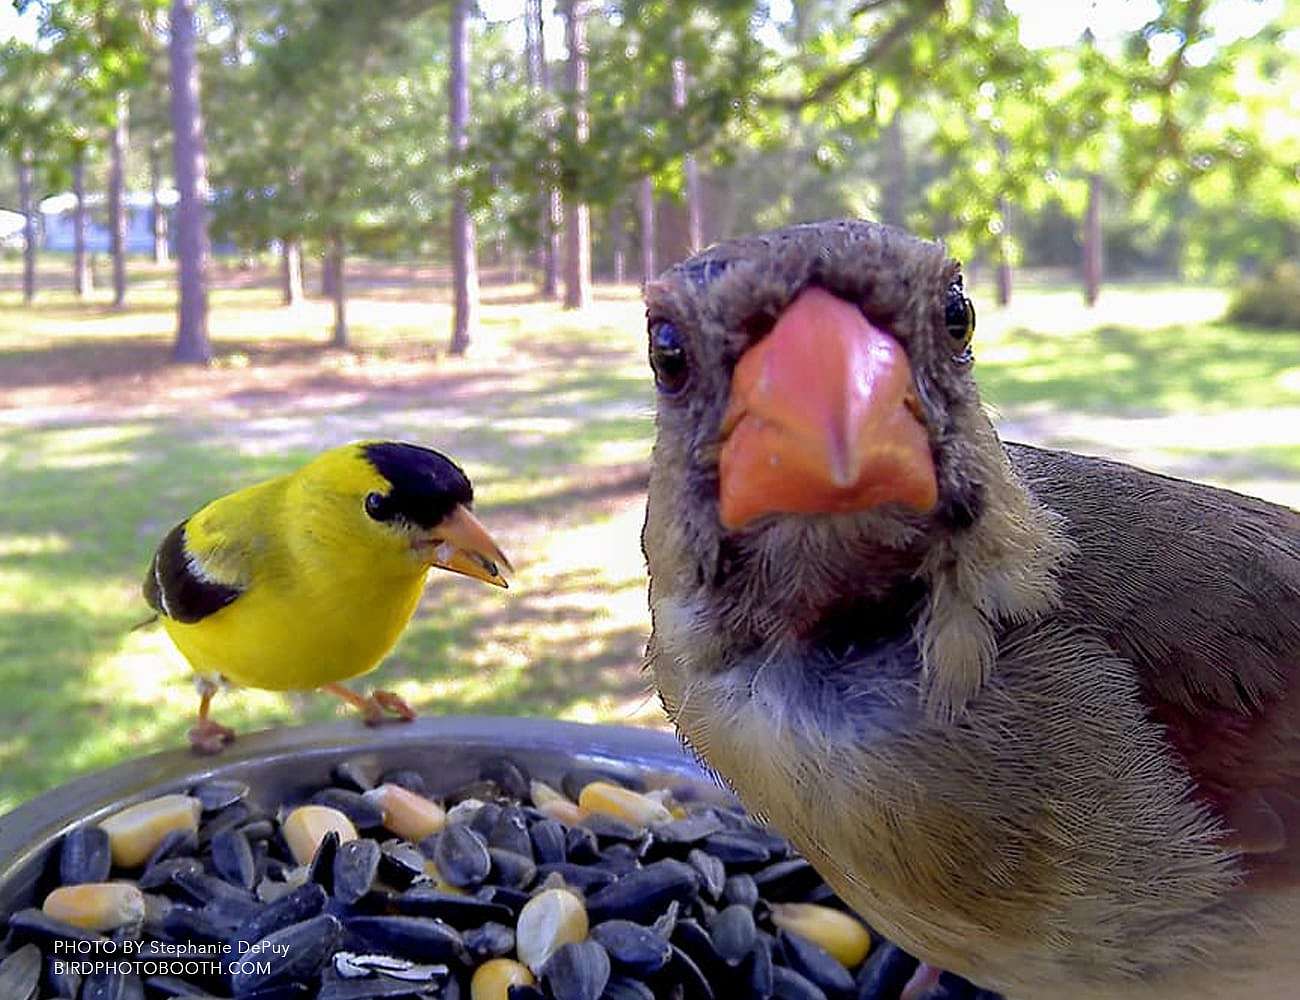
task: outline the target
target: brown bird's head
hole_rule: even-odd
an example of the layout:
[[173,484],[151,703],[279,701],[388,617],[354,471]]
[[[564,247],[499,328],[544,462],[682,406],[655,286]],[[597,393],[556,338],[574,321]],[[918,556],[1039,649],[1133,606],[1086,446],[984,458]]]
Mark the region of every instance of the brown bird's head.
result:
[[960,268],[939,245],[872,222],[840,221],[803,225],[720,244],[670,269],[646,289],[650,363],[658,391],[657,436],[643,541],[651,576],[651,605],[661,652],[664,632],[695,635],[691,670],[722,669],[731,655],[812,646],[832,652],[843,639],[914,631],[927,671],[927,699],[940,715],[958,712],[992,668],[993,624],[1050,605],[1055,595],[1051,569],[1062,552],[1049,516],[1016,483],[972,380],[973,307],[963,290]]

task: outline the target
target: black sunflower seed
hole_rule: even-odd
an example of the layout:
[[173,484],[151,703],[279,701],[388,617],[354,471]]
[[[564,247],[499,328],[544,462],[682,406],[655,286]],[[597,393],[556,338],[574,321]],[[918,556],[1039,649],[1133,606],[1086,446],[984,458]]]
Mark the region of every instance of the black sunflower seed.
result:
[[357,839],[339,845],[333,864],[333,897],[345,905],[355,904],[370,892],[378,873],[382,851],[375,841],[367,839]]
[[252,849],[247,836],[239,829],[224,830],[212,838],[210,844],[210,851],[213,868],[220,877],[237,886],[251,890],[255,884],[256,874],[256,866]]
[[800,974],[790,969],[778,965],[773,968],[773,1000],[827,1000],[825,992]]
[[426,858],[421,850],[404,841],[396,840],[387,840],[381,846],[381,852],[378,864],[379,876],[386,882],[398,888],[405,888],[424,876],[426,872],[425,864]]
[[539,864],[558,863],[568,860],[566,846],[567,835],[562,824],[555,820],[545,819],[533,824],[529,830],[535,861]]
[[818,945],[800,935],[781,930],[778,934],[778,943],[786,965],[820,988],[831,997],[851,992],[854,987],[853,978],[840,962]]
[[471,958],[479,962],[507,955],[515,949],[515,932],[511,927],[501,923],[489,922],[463,932],[462,936],[465,947]]
[[601,1000],[655,1000],[655,995],[649,986],[639,980],[615,974],[609,979]]
[[699,890],[698,876],[690,866],[673,860],[662,860],[624,876],[611,885],[592,894],[587,901],[588,915],[594,924],[610,919],[627,919],[638,921],[654,919],[672,901],[685,902],[694,899]]
[[279,899],[265,906],[245,924],[239,928],[237,940],[251,944],[287,927],[307,921],[321,914],[327,904],[327,895],[321,886],[315,883],[307,883],[293,890]]
[[592,940],[570,942],[560,947],[542,969],[542,980],[556,1000],[599,1000],[611,975],[610,958],[600,944]]
[[591,928],[590,937],[605,948],[615,968],[634,976],[645,976],[657,972],[667,964],[671,956],[669,941],[651,929],[626,920],[610,920]]
[[720,899],[726,883],[727,873],[723,862],[716,857],[699,848],[692,848],[688,854],[687,861],[700,877],[701,888],[705,895],[715,901]]
[[778,862],[761,869],[753,874],[753,880],[761,896],[769,901],[780,902],[805,900],[811,892],[823,884],[823,879],[805,859],[797,858]]
[[424,777],[419,772],[409,769],[395,769],[384,772],[381,776],[379,784],[394,784],[420,795],[427,795],[428,790]]
[[251,790],[245,782],[234,779],[209,779],[194,786],[188,794],[198,799],[205,813],[215,813],[247,798]]
[[491,870],[492,863],[485,840],[472,828],[460,825],[448,826],[440,835],[434,856],[434,861],[442,877],[451,885],[463,888],[477,886],[486,880]]
[[511,909],[499,903],[468,896],[455,895],[424,886],[415,886],[391,899],[391,904],[398,914],[436,918],[457,929],[469,928],[491,922],[513,923],[513,913]]
[[756,936],[756,928],[752,911],[747,907],[737,904],[722,909],[711,922],[709,927],[710,935],[717,952],[725,962],[731,965],[738,965],[754,947]]
[[342,788],[327,788],[316,792],[308,799],[311,803],[333,808],[347,816],[358,830],[367,830],[383,827],[383,810],[377,803],[355,791]]
[[517,762],[505,757],[499,757],[484,761],[479,770],[479,779],[492,782],[508,797],[519,800],[527,799],[530,791],[529,776]]
[[108,833],[96,825],[84,825],[71,831],[63,838],[59,856],[59,875],[62,884],[69,885],[107,881],[112,865]]
[[34,944],[28,944],[16,950],[0,962],[0,996],[14,1000],[29,1000],[36,995],[42,969],[42,958],[40,949]]
[[522,810],[516,806],[508,806],[503,808],[487,838],[488,847],[506,850],[533,859],[533,848],[525,816]]
[[589,867],[569,862],[538,865],[538,878],[543,879],[553,874],[558,874],[571,887],[582,890],[586,894],[592,894],[612,885],[616,879],[615,873],[599,868]]
[[308,979],[324,964],[337,948],[342,937],[342,927],[336,918],[326,913],[302,922],[292,924],[265,937],[254,944],[249,953],[258,955],[258,960],[241,962],[230,983],[236,996],[245,996],[260,987]]
[[858,971],[855,981],[858,1000],[891,1000],[899,994],[914,974],[919,964],[917,959],[891,943],[885,942],[876,947]]
[[491,860],[491,868],[489,878],[494,884],[523,889],[527,888],[535,880],[538,870],[531,857],[507,850],[489,848],[488,852]]
[[463,942],[458,932],[442,921],[423,917],[393,916],[364,916],[347,919],[344,926],[349,941],[355,940],[358,944],[357,950],[371,950],[390,952],[422,962],[443,962],[462,959],[465,953]]

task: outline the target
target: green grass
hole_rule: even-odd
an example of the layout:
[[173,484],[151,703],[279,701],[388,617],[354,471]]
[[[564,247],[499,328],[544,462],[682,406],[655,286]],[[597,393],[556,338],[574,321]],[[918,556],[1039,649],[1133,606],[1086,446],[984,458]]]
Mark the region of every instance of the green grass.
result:
[[[482,514],[520,569],[509,594],[445,575],[432,580],[418,617],[388,661],[365,682],[394,688],[427,713],[485,712],[655,723],[661,719],[638,668],[647,630],[639,525],[654,399],[644,368],[642,311],[633,289],[604,289],[591,313],[579,317],[528,299],[524,287],[488,288],[479,347],[469,360],[442,357],[450,312],[439,290],[358,284],[351,310],[356,351],[328,351],[329,308],[322,302],[281,310],[270,287],[220,288],[213,297],[212,329],[219,357],[211,370],[176,369],[166,364],[172,292],[156,274],[134,288],[125,314],[48,291],[30,311],[0,291],[0,758],[0,812],[77,773],[182,742],[195,703],[186,668],[157,628],[130,630],[145,614],[138,583],[154,546],[170,525],[213,496],[294,467],[320,448],[362,437],[403,437],[443,447],[463,462],[476,482]],[[1260,333],[1219,324],[1225,295],[1215,290],[1135,287],[1110,291],[1095,313],[1082,309],[1073,290],[1035,289],[1001,313],[981,305],[977,372],[986,398],[1018,436],[1118,455],[1296,502],[1300,451],[1300,336]],[[324,697],[240,691],[220,696],[216,717],[241,729],[334,717],[342,711]]]

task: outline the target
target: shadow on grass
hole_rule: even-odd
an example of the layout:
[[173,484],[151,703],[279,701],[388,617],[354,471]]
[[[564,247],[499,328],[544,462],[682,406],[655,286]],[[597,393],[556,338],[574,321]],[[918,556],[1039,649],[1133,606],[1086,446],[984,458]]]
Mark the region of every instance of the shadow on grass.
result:
[[1260,407],[1297,401],[1296,392],[1281,385],[1277,375],[1300,363],[1300,339],[1222,324],[1171,326],[1148,331],[1108,325],[1086,334],[1065,337],[1019,329],[1002,338],[988,360],[977,355],[975,373],[985,399],[1000,408],[1039,403],[1064,411],[1155,413],[1186,409],[1211,410],[1235,406]]

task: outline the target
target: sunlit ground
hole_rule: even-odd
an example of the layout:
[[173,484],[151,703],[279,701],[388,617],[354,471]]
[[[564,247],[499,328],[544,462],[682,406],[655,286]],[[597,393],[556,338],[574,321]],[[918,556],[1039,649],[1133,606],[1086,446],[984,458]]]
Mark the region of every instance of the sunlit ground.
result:
[[[648,624],[638,537],[652,425],[652,395],[643,367],[643,315],[635,288],[602,288],[592,312],[578,316],[532,300],[528,285],[486,286],[480,341],[468,360],[441,356],[450,318],[443,289],[397,269],[370,268],[356,282],[350,308],[356,351],[327,351],[330,307],[320,300],[286,311],[262,274],[225,273],[213,301],[212,329],[219,358],[211,370],[171,368],[165,358],[173,323],[170,292],[159,273],[133,288],[128,312],[73,303],[65,291],[45,290],[35,310],[22,309],[11,290],[0,296],[0,811],[77,773],[182,742],[196,700],[184,666],[157,627],[130,631],[147,614],[137,588],[153,547],[171,524],[220,493],[294,467],[317,449],[361,437],[400,437],[441,447],[459,458],[475,480],[480,511],[520,569],[508,594],[447,575],[432,580],[419,615],[389,660],[365,682],[393,688],[426,713],[540,714],[573,719],[661,724],[639,668]],[[1149,467],[1204,479],[1294,505],[1300,495],[1300,335],[1253,332],[1218,324],[1226,294],[1215,290],[1147,286],[1110,290],[1097,310],[1084,310],[1075,289],[1032,289],[1001,313],[979,298],[978,374],[1010,437],[1124,457]],[[221,697],[217,717],[242,729],[333,717],[343,710],[320,695],[284,696],[242,690]]]

